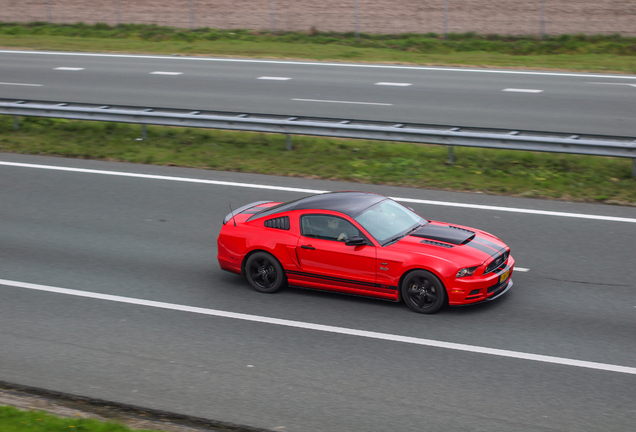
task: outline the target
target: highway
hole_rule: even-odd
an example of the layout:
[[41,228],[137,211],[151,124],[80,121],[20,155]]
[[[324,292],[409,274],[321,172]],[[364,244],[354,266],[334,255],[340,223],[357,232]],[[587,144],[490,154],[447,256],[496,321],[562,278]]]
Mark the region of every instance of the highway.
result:
[[175,108],[185,108],[241,112],[326,117],[479,127],[625,136],[636,136],[636,75],[624,75],[465,68],[427,67],[407,65],[331,63],[324,62],[114,54],[40,52],[0,50],[0,97],[11,98]]
[[[0,380],[25,385],[273,430],[293,432],[346,431],[628,431],[636,424],[636,271],[634,260],[636,208],[506,197],[177,168],[9,154],[0,155]],[[243,278],[220,270],[216,261],[216,237],[228,208],[259,200],[289,200],[314,191],[353,190],[376,192],[402,199],[426,218],[477,227],[493,233],[510,245],[518,266],[512,290],[497,301],[472,307],[446,309],[433,316],[414,314],[403,304],[290,288],[273,295],[256,293]],[[51,74],[51,69],[11,79],[33,80]],[[33,64],[44,62],[35,55]]]

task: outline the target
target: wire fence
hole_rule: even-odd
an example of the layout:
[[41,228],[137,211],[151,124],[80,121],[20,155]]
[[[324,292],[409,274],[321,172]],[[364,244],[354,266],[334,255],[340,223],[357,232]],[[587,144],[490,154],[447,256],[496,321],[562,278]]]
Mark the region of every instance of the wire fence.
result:
[[0,22],[20,22],[45,21],[53,23],[106,23],[112,25],[127,23],[155,24],[184,28],[210,27],[220,29],[248,29],[270,31],[325,31],[390,34],[401,33],[435,33],[440,34],[474,32],[481,34],[524,35],[593,34],[620,34],[624,36],[636,36],[636,0],[382,0],[100,0],[0,0]]

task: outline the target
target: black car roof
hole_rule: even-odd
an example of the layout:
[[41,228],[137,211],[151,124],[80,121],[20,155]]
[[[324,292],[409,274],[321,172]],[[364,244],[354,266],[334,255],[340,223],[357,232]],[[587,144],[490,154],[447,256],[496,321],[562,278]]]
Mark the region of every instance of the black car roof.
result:
[[387,199],[387,197],[375,194],[362,192],[333,192],[309,196],[283,203],[257,213],[247,220],[252,220],[286,211],[297,210],[327,210],[339,212],[347,215],[353,217],[364,210],[377,203]]

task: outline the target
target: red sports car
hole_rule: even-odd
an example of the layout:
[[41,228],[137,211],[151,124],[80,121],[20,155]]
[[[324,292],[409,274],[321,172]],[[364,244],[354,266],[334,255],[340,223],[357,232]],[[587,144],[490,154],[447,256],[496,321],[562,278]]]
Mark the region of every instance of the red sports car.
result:
[[421,313],[434,313],[445,305],[458,306],[493,300],[508,291],[513,285],[511,277],[515,262],[510,253],[510,248],[493,235],[477,229],[424,219],[412,210],[385,196],[361,192],[335,192],[304,197],[283,203],[262,201],[240,207],[226,216],[218,240],[218,260],[222,269],[243,275],[258,292],[273,293],[286,285],[380,298],[395,301],[404,300],[411,310]]

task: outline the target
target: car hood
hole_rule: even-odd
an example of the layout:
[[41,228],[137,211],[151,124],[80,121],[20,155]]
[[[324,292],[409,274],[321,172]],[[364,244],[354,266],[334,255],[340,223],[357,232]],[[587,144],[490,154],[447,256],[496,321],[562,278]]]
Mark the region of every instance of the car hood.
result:
[[474,263],[478,261],[485,262],[506,252],[509,248],[496,237],[486,232],[472,228],[432,221],[394,244],[396,248],[405,249],[417,253],[422,253],[446,258],[453,261],[462,261],[462,257]]

